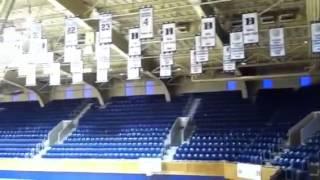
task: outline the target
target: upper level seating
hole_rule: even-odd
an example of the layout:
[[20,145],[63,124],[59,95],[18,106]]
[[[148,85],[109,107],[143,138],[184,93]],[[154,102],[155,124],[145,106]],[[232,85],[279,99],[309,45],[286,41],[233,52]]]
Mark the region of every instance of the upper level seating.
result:
[[281,134],[264,131],[266,120],[264,116],[259,113],[257,107],[247,100],[241,99],[241,92],[220,92],[218,93],[208,93],[195,95],[202,98],[200,109],[199,108],[195,117],[196,129],[189,143],[183,144],[177,151],[174,159],[181,160],[222,160],[248,162],[262,164],[265,158],[271,158],[272,152],[277,150],[277,146],[281,141]]
[[98,107],[94,107],[82,118],[76,131],[61,144],[53,146],[44,157],[49,158],[96,158],[119,159],[134,159],[142,157],[162,157],[164,150],[164,141],[173,123],[177,117],[181,115],[182,111],[187,99],[184,97],[174,99],[172,103],[166,103],[163,97],[159,96],[133,96],[131,97],[119,97],[113,98],[111,103],[103,110]]
[[17,157],[21,158],[26,157],[31,157],[37,153],[42,147],[42,143],[46,138],[50,130],[60,121],[69,118],[70,112],[76,108],[81,100],[74,100],[62,101],[58,100],[50,103],[43,108],[41,108],[37,102],[25,102],[3,103],[0,104],[0,157]]

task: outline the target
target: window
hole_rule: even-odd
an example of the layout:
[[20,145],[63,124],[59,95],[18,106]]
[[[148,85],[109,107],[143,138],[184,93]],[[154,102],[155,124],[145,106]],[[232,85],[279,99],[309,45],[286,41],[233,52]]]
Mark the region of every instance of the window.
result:
[[37,97],[35,93],[34,92],[30,92],[29,91],[28,96],[29,101],[37,101]]
[[85,98],[89,98],[93,97],[92,87],[89,85],[84,85],[83,93],[83,97]]
[[273,88],[273,80],[269,79],[264,79],[263,82],[263,88],[265,89],[269,89]]
[[227,90],[231,91],[236,90],[237,90],[237,82],[235,81],[228,81],[227,84]]
[[300,77],[300,85],[301,87],[308,86],[312,84],[312,78],[309,76],[304,76]]
[[74,91],[72,87],[67,87],[65,90],[65,99],[70,99],[74,98]]
[[125,91],[126,95],[126,96],[130,96],[134,95],[134,88],[132,83],[126,83]]
[[145,91],[147,95],[151,95],[155,94],[155,85],[154,81],[147,81],[145,87]]

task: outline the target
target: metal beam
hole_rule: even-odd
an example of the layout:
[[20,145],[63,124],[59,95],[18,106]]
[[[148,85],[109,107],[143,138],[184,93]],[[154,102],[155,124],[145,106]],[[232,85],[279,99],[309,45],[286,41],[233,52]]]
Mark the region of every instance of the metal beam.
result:
[[[203,17],[211,15],[215,15],[214,14],[210,14],[203,9],[208,6],[210,5],[208,4],[201,5],[201,0],[188,0],[192,5],[194,10],[200,19]],[[216,29],[217,33],[216,40],[216,47],[218,48],[222,48],[224,43],[228,43],[225,41],[228,40],[228,36],[225,35],[225,33],[219,23],[219,19],[216,19]],[[231,0],[218,0],[211,4],[218,3],[227,2]]]
[[3,81],[9,84],[17,87],[23,90],[29,92],[27,91],[33,92],[36,96],[41,107],[44,107],[46,103],[50,102],[49,101],[49,97],[46,95],[33,88],[24,86],[21,82],[18,82],[16,76],[17,78],[17,73],[13,71],[8,71],[5,75]]

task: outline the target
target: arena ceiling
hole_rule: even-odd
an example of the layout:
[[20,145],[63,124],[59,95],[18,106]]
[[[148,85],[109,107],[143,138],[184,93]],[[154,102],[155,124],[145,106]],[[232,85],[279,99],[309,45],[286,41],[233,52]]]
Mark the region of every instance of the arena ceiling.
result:
[[[95,62],[93,58],[92,49],[94,45],[94,34],[97,30],[97,17],[99,13],[109,12],[113,13],[113,41],[111,63],[111,78],[118,79],[125,79],[128,44],[127,36],[129,28],[139,25],[139,8],[151,5],[154,9],[154,27],[156,31],[155,38],[143,41],[143,65],[144,77],[155,78],[159,77],[160,31],[161,24],[174,21],[177,25],[177,50],[175,57],[174,79],[181,77],[200,79],[212,79],[220,77],[229,77],[271,75],[297,73],[317,72],[319,67],[316,61],[319,57],[310,53],[310,22],[320,20],[320,0],[174,0],[56,0],[14,0],[10,1],[0,0],[2,27],[13,25],[19,29],[23,30],[29,15],[43,24],[43,35],[48,39],[49,49],[55,52],[55,60],[61,62],[63,58],[64,26],[64,21],[66,17],[76,16],[80,18],[80,47],[86,48],[88,53],[83,57],[86,72],[85,77],[86,83],[99,89],[95,83]],[[222,45],[229,43],[229,32],[241,29],[241,15],[249,12],[259,12],[259,19],[260,43],[246,47],[246,59],[238,65],[238,70],[233,74],[222,72]],[[203,75],[191,76],[189,73],[189,51],[194,45],[194,36],[200,32],[199,25],[201,17],[212,15],[217,16],[217,35],[218,39],[217,46],[210,51],[210,60],[204,67]],[[268,40],[268,29],[279,26],[285,27],[287,57],[282,59],[271,59],[269,55]],[[16,77],[16,71],[7,71],[4,82],[23,89],[24,79]],[[48,78],[39,72],[39,86],[32,89],[39,91],[50,88],[47,84]],[[71,83],[68,64],[62,64],[64,83]]]

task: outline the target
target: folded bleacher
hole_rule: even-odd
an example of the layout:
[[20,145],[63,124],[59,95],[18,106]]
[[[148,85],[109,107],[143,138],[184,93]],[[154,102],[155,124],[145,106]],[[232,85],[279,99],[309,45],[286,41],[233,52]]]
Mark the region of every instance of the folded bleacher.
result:
[[186,97],[175,98],[173,102],[167,103],[162,96],[133,96],[131,97],[118,97],[112,98],[111,103],[107,107],[102,109],[95,105],[81,120],[78,127],[63,143],[54,146],[42,157],[49,158],[80,158],[113,159],[135,159],[144,157],[151,158],[161,158],[165,150],[165,140],[173,123],[177,117],[181,116],[182,111],[187,99]]
[[72,111],[78,106],[81,100],[70,100],[66,101],[56,100],[58,101],[53,101],[45,106],[44,108],[41,108],[37,102],[25,102],[3,103],[0,104],[0,158],[28,158],[32,157],[40,151],[43,147],[43,143],[47,138],[49,131],[62,120],[69,119]]

